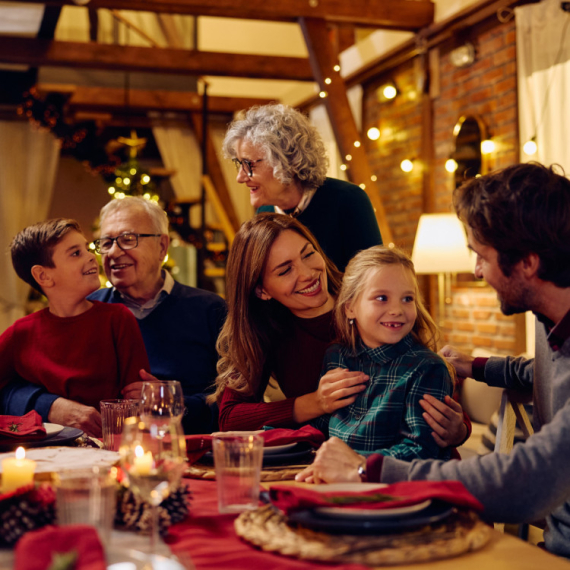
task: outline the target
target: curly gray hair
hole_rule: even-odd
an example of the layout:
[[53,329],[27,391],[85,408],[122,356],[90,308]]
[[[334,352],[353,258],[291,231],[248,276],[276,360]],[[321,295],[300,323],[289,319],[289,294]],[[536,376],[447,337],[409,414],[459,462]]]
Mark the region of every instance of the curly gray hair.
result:
[[223,151],[228,158],[236,158],[236,144],[243,139],[262,148],[266,155],[266,159],[272,168],[274,176],[284,184],[289,184],[298,179],[306,191],[321,186],[326,178],[328,162],[324,144],[317,130],[302,113],[288,106],[280,104],[270,104],[263,106],[255,106],[240,114],[229,126],[223,144]]

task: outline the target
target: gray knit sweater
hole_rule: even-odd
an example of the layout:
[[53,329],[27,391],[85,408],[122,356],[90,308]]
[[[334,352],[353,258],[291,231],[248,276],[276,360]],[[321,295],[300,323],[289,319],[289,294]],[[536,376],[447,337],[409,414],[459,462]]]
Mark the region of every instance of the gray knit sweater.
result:
[[570,558],[570,339],[566,340],[560,350],[554,352],[547,343],[545,326],[537,321],[536,328],[536,359],[510,358],[490,358],[485,366],[485,380],[489,385],[520,389],[533,388],[535,434],[524,443],[516,444],[510,454],[491,454],[462,461],[416,460],[410,463],[385,457],[382,464],[381,481],[388,483],[404,480],[460,480],[468,490],[484,504],[483,518],[490,521],[513,523],[530,522],[546,517],[548,525],[545,535],[546,547],[550,552]]

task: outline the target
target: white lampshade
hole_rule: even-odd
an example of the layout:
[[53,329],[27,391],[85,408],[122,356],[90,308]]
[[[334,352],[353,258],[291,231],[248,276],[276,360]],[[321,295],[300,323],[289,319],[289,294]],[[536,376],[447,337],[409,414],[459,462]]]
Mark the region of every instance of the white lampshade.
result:
[[423,214],[420,218],[413,249],[412,258],[417,274],[456,273],[473,273],[475,262],[474,256],[467,246],[466,234],[463,225],[454,213],[447,214]]

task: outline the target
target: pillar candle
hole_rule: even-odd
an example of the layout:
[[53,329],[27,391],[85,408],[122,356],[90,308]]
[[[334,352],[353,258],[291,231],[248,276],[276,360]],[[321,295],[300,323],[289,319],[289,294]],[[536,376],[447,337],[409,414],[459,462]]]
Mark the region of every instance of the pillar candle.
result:
[[15,457],[2,460],[2,492],[8,492],[23,486],[33,483],[34,479],[34,474],[36,462],[30,459],[25,459],[25,448],[19,447],[16,451]]

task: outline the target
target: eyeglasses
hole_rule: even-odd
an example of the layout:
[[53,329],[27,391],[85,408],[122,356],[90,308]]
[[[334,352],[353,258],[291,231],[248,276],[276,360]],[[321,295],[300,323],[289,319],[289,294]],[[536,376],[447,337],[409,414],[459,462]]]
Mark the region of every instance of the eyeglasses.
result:
[[113,246],[113,243],[116,242],[118,247],[124,251],[133,249],[137,247],[139,238],[144,237],[160,237],[161,234],[142,234],[130,233],[126,232],[114,238],[107,237],[94,240],[95,251],[98,253],[108,253]]
[[233,158],[232,160],[235,166],[238,173],[240,172],[241,168],[243,168],[248,176],[251,177],[253,176],[253,165],[264,160],[265,159],[260,159],[252,161],[246,159],[242,159],[241,161],[237,158]]

